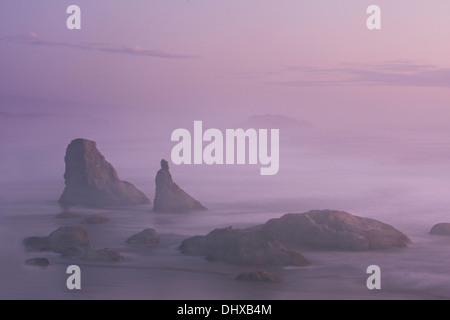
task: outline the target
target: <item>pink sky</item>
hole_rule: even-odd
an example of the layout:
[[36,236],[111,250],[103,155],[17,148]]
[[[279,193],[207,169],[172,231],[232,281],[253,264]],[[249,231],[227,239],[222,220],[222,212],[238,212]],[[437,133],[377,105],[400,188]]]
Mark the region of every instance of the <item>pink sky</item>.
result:
[[[0,95],[52,100],[73,101],[92,105],[88,112],[101,115],[105,110],[104,105],[116,105],[113,112],[138,119],[157,116],[157,108],[176,108],[206,117],[221,117],[227,121],[244,118],[252,114],[281,113],[322,125],[399,126],[449,127],[450,122],[450,61],[449,20],[450,2],[446,0],[424,1],[364,1],[358,0],[334,1],[262,0],[118,1],[75,1],[82,8],[82,31],[68,31],[65,27],[65,10],[69,3],[44,0],[37,2],[20,0],[0,2]],[[366,30],[366,8],[373,3],[382,8],[382,31]],[[42,106],[32,112],[55,112],[54,108]],[[78,113],[71,106],[64,113]]]

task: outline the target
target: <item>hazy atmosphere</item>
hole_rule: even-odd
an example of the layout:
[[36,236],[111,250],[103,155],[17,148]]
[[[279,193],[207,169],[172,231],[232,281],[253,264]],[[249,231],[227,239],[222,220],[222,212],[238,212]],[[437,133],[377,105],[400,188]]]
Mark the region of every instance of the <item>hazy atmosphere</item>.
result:
[[[381,7],[381,30],[368,30],[366,9],[373,1],[350,0],[340,3],[333,1],[260,0],[76,1],[81,10],[81,30],[68,30],[66,9],[72,2],[7,0],[0,2],[0,263],[0,299],[329,299],[377,298],[396,299],[449,299],[450,295],[448,237],[427,234],[435,224],[450,222],[448,191],[450,187],[450,74],[449,1],[374,1]],[[338,210],[384,222],[406,234],[411,240],[407,247],[359,252],[296,247],[310,262],[309,266],[254,266],[205,259],[180,252],[180,242],[196,235],[205,235],[217,228],[248,228],[287,214],[327,209]],[[280,130],[279,170],[276,175],[260,176],[260,164],[230,165],[176,165],[171,162],[172,132],[179,127],[194,132],[194,120],[203,121],[203,129],[267,128]],[[151,201],[134,206],[92,208],[80,204],[67,208],[57,202],[65,188],[66,148],[77,137],[94,141],[98,150],[115,169],[119,178],[130,182]],[[50,252],[29,252],[21,243],[26,237],[45,236],[61,226],[80,226],[83,217],[94,215],[108,217],[109,223],[84,226],[96,248],[112,248],[124,256],[124,262],[80,261]],[[155,176],[162,167],[159,160],[167,159],[174,182],[209,210],[190,212],[152,212],[156,191]],[[142,250],[124,244],[125,239],[144,228],[154,228],[160,235],[160,245]],[[255,283],[235,281],[237,273],[261,268],[281,276],[282,282]],[[72,263],[86,269],[80,296],[65,288],[65,268]],[[373,291],[366,289],[366,266],[377,263],[382,269],[383,289]],[[47,257],[51,265],[38,269],[23,262],[33,257]],[[68,211],[76,218],[56,219],[55,215]],[[183,294],[187,288],[195,288],[193,295]]]

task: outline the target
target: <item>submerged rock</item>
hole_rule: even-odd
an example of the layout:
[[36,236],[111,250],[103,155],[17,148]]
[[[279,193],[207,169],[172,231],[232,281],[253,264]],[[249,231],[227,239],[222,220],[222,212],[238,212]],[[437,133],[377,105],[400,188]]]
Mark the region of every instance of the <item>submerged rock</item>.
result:
[[435,225],[434,225],[430,231],[429,234],[434,235],[446,236],[450,236],[450,223],[439,223]]
[[102,224],[107,222],[111,220],[110,219],[102,216],[89,216],[91,217],[87,217],[80,223],[85,224]]
[[23,242],[24,246],[31,250],[42,251],[50,251],[62,254],[61,255],[70,257],[75,256],[83,256],[90,250],[92,250],[87,231],[81,227],[61,227],[51,233],[46,237],[32,237],[26,238]]
[[155,181],[156,185],[156,190],[154,202],[154,211],[159,212],[181,212],[195,210],[204,210],[206,209],[200,202],[196,200],[180,188],[173,180],[169,170],[168,162],[165,160],[161,160],[161,168],[157,173]]
[[120,206],[144,204],[150,203],[150,201],[145,195],[129,182],[120,180],[116,171],[113,167],[96,148],[96,142],[84,139],[76,139],[71,142],[67,148],[65,158],[65,189],[59,200],[61,205],[67,207],[78,205],[93,207],[99,207]]
[[306,213],[292,214],[287,214],[277,219],[269,220],[266,224],[256,227],[270,234],[276,239],[284,244],[289,244],[306,247],[313,249],[344,250],[373,250],[386,249],[396,247],[404,248],[410,241],[408,237],[393,227],[376,220],[355,216],[343,211],[321,210],[315,210]]
[[301,254],[286,248],[277,241],[271,236],[265,232],[257,230],[239,229],[233,229],[231,227],[223,229],[217,229],[204,236],[194,236],[183,241],[180,247],[182,253],[190,255],[205,256],[210,260],[216,260],[239,264],[252,265],[281,265],[304,266],[310,263]]
[[28,259],[24,262],[28,265],[33,266],[47,267],[50,263],[50,261],[46,258],[30,258],[32,259]]
[[124,260],[119,253],[112,250],[105,249],[101,250],[96,250],[91,244],[86,229],[77,226],[75,227],[70,226],[68,227],[61,227],[51,233],[46,237],[30,237],[24,239],[23,244],[27,249],[35,251],[49,251],[58,253],[65,257],[77,257],[86,260],[119,261],[117,260]]
[[253,271],[242,273],[236,276],[236,280],[242,281],[263,282],[280,282],[282,281],[280,277],[278,275],[264,271],[259,270],[257,271]]
[[135,234],[126,240],[126,244],[137,245],[152,246],[157,244],[160,242],[160,238],[158,234],[154,229],[148,228],[136,234]]
[[80,214],[66,211],[56,215],[55,218],[62,219],[72,219],[84,217],[82,216],[84,215]]

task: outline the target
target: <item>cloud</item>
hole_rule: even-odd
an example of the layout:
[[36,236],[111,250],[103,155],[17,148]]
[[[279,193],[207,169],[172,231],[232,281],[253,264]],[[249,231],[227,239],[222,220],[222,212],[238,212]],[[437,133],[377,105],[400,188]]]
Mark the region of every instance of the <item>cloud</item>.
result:
[[255,71],[233,71],[228,74],[227,78],[236,79],[252,79],[265,78],[269,76],[280,75],[284,73],[281,71],[261,71],[263,72]]
[[406,61],[389,61],[383,63],[368,65],[345,64],[339,67],[331,68],[326,68],[306,66],[293,66],[285,68],[285,73],[290,75],[299,74],[302,78],[298,80],[264,82],[267,84],[307,87],[318,86],[400,86],[419,87],[441,87],[450,88],[450,68],[441,68],[437,66],[424,64],[418,64]]
[[163,51],[144,49],[139,46],[134,46],[130,47],[118,45],[82,42],[83,43],[70,43],[66,42],[45,40],[32,31],[27,34],[18,36],[6,36],[0,37],[0,40],[12,43],[29,45],[34,46],[60,47],[65,48],[70,48],[79,50],[103,52],[113,54],[122,54],[157,58],[172,59],[185,59],[200,58],[200,56],[168,53]]

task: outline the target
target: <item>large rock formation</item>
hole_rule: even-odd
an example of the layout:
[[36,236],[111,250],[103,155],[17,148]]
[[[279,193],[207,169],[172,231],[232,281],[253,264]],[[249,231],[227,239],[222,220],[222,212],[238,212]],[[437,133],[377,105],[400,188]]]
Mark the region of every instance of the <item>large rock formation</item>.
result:
[[96,250],[91,244],[86,230],[82,227],[61,227],[51,233],[46,237],[33,237],[25,238],[23,242],[24,245],[27,249],[35,251],[50,251],[58,253],[65,257],[77,257],[86,260],[113,261],[119,261],[124,259],[118,252],[108,249]]
[[64,175],[66,187],[59,200],[60,204],[66,207],[76,205],[95,207],[122,206],[144,204],[150,203],[149,199],[131,183],[120,180],[116,171],[111,164],[106,161],[104,157],[96,148],[96,142],[84,139],[75,139],[69,145],[66,150],[65,161],[66,166]]
[[154,203],[154,211],[161,212],[182,212],[194,210],[204,210],[206,209],[200,202],[196,200],[180,188],[173,180],[169,170],[168,162],[165,160],[161,160],[161,168],[157,173],[155,181],[156,183],[156,189]]
[[450,223],[439,223],[435,225],[434,225],[430,231],[429,234],[434,235],[446,236],[450,236]]
[[303,266],[310,263],[300,254],[286,248],[268,234],[262,231],[245,229],[233,229],[231,227],[223,229],[217,229],[204,236],[194,236],[183,241],[180,247],[182,253],[190,255],[206,256],[208,260],[215,260],[239,264],[252,265],[282,265]]
[[406,247],[410,241],[408,237],[393,227],[373,219],[358,217],[342,211],[322,210],[316,210],[305,213],[295,214],[287,214],[277,219],[269,220],[265,225],[254,227],[255,230],[262,230],[270,234],[277,240],[286,245],[295,245],[314,249],[337,250],[373,250],[386,249],[396,247]]

